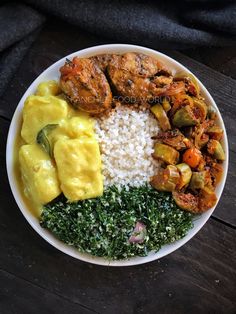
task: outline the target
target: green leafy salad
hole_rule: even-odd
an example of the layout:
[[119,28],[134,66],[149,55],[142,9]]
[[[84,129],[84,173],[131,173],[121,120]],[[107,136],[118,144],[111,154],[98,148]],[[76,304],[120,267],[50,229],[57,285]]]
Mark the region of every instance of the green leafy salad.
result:
[[159,192],[147,184],[140,187],[123,186],[121,189],[113,186],[107,188],[101,197],[70,203],[66,199],[62,197],[44,206],[41,218],[41,225],[49,230],[58,238],[69,245],[76,247],[81,252],[85,252],[96,256],[105,257],[112,260],[124,259],[135,256],[145,256],[152,250],[157,251],[164,245],[175,241],[184,237],[190,228],[192,228],[192,214],[181,210],[175,203],[170,193]]

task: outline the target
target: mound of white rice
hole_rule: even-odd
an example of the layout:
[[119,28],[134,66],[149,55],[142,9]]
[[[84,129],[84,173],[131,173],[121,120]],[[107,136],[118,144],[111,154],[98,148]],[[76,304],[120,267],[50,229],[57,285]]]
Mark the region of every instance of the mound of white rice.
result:
[[150,177],[157,172],[158,164],[151,155],[153,152],[153,141],[151,137],[157,134],[159,130],[157,121],[149,111],[150,110],[138,111],[138,112],[126,106],[119,106],[112,112],[110,116],[99,118],[95,124],[95,128],[97,139],[100,145],[101,155],[103,164],[104,186],[115,185],[119,186],[129,184],[133,186],[140,186],[149,181]]

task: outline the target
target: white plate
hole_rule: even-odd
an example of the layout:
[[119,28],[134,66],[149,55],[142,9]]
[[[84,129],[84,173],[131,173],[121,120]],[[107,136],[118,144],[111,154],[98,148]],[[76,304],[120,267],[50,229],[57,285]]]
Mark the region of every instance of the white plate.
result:
[[[100,265],[115,266],[127,266],[140,264],[149,262],[163,257],[178,249],[192,238],[203,226],[207,221],[215,209],[216,205],[198,218],[194,223],[194,226],[183,239],[164,246],[156,253],[151,251],[146,257],[137,257],[126,260],[116,261],[109,261],[103,258],[96,257],[78,252],[76,249],[65,244],[57,239],[48,231],[40,226],[39,221],[30,211],[27,207],[18,188],[13,166],[13,149],[15,138],[19,134],[22,121],[22,111],[25,99],[31,94],[35,93],[37,87],[40,82],[54,79],[59,80],[59,69],[65,62],[67,58],[71,59],[75,56],[84,57],[88,57],[105,53],[114,53],[137,52],[146,54],[157,58],[161,61],[174,72],[184,71],[191,73],[189,70],[178,62],[162,53],[146,48],[134,45],[117,44],[97,46],[81,50],[71,54],[63,58],[46,69],[29,87],[21,99],[16,109],[12,119],[8,135],[6,155],[7,165],[7,171],[10,184],[14,197],[21,211],[28,222],[38,234],[57,249],[67,254],[80,260]],[[224,171],[222,179],[216,190],[216,194],[219,201],[225,184],[228,168],[228,143],[224,124],[222,118],[215,102],[203,84],[198,80],[199,85],[201,89],[201,93],[205,98],[207,103],[214,108],[218,115],[219,119],[219,125],[224,131],[223,145],[226,155],[226,159],[223,164]]]

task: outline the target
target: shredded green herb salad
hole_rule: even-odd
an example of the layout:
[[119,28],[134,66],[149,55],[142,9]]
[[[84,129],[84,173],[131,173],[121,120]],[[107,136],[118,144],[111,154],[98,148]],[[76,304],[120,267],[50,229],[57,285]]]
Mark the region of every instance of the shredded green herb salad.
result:
[[106,189],[101,197],[79,201],[75,203],[68,203],[65,198],[58,199],[44,206],[41,217],[41,226],[47,228],[58,238],[69,245],[76,247],[79,251],[114,260],[124,259],[136,256],[145,256],[152,250],[157,251],[165,244],[173,242],[184,237],[192,226],[192,215],[178,208],[172,198],[171,193],[159,192],[148,185],[138,187],[125,187],[119,188],[112,186]]

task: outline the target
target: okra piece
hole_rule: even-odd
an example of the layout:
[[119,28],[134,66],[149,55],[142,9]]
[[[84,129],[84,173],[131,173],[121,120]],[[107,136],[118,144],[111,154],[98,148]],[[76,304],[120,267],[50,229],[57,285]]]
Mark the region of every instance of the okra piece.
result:
[[213,126],[212,127],[208,129],[207,133],[209,134],[210,138],[220,141],[222,139],[223,135],[223,129],[222,129],[218,126],[215,125]]
[[164,161],[166,164],[170,164],[174,165],[178,162],[179,158],[179,152],[175,149],[167,145],[159,143],[155,143],[153,157],[160,160]]
[[194,75],[190,74],[191,73],[187,73],[183,71],[178,73],[177,73],[175,77],[175,79],[184,79],[188,81],[193,84],[197,97],[200,93],[200,88],[198,84],[197,80]]
[[213,155],[213,157],[217,159],[222,161],[225,160],[225,154],[223,149],[219,141],[212,139],[208,142],[207,147],[207,149],[209,154]]
[[192,173],[191,169],[188,164],[184,163],[183,163],[176,165],[176,166],[180,173],[180,179],[178,184],[178,188],[181,189],[189,183],[192,175]]
[[215,192],[210,189],[210,188],[206,186],[200,191],[199,198],[199,203],[198,201],[199,211],[202,212],[203,212],[211,208],[216,204],[217,200],[217,198]]
[[178,128],[186,126],[192,126],[197,124],[198,123],[198,119],[195,116],[190,106],[188,104],[187,106],[180,108],[182,109],[177,110],[175,114],[174,113],[173,121],[172,121],[174,126],[178,127]]
[[170,102],[165,98],[164,98],[162,102],[163,110],[164,108],[165,112],[168,112],[171,108]]
[[193,106],[194,106],[193,110],[196,117],[199,118],[201,122],[205,120],[208,112],[208,110],[207,106],[204,102],[204,101],[195,97],[193,97]]
[[170,130],[171,128],[171,126],[168,118],[165,111],[162,106],[163,105],[157,104],[153,106],[152,106],[150,110],[155,116],[159,122],[160,126],[160,128],[164,131]]
[[161,169],[157,175],[152,177],[150,184],[157,190],[160,191],[165,191],[170,192],[174,191],[179,180],[180,176],[178,170],[175,166],[171,165],[169,165],[165,168],[167,169]]
[[172,195],[174,200],[177,205],[182,209],[193,213],[197,213],[198,211],[198,199],[193,194],[189,193],[185,193],[174,191],[173,190]]
[[189,187],[192,191],[195,191],[199,189],[203,189],[205,185],[205,171],[200,171],[202,172],[193,172],[192,175]]

